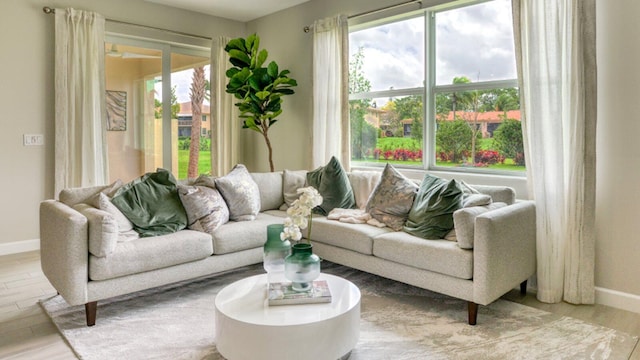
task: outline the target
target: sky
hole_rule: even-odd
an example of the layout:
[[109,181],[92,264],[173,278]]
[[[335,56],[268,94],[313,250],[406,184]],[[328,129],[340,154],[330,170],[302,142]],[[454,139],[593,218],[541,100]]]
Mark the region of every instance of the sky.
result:
[[[499,0],[482,4],[436,13],[436,83],[440,85],[451,84],[455,76],[467,76],[472,82],[481,81],[511,79],[516,78],[515,61],[513,54],[513,42],[510,0]],[[371,82],[373,91],[380,90],[421,87],[424,76],[424,17],[420,17],[350,33],[349,43],[351,58],[360,46],[364,47],[364,75]]]
[[[176,95],[178,99],[178,103],[190,102],[191,101],[189,93],[193,74],[193,69],[186,69],[188,70],[177,71],[172,73],[172,77],[171,81],[172,85],[176,87]],[[155,89],[157,93],[157,98],[160,99],[162,98],[162,83],[158,81],[155,85]],[[210,66],[208,64],[205,68],[205,79],[209,79],[210,74],[209,70]],[[209,103],[205,98],[204,103],[205,105],[209,105]]]

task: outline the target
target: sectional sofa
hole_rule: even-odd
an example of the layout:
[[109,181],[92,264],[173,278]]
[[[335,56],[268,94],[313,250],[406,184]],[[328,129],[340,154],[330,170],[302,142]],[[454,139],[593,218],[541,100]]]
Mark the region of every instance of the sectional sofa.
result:
[[[111,190],[109,186],[69,189],[61,191],[58,200],[45,200],[40,208],[41,261],[43,272],[69,305],[85,305],[87,325],[92,326],[96,321],[97,301],[145,289],[221,272],[261,262],[267,224],[282,223],[299,183],[290,180],[294,172],[286,172],[250,173],[259,191],[259,210],[252,220],[226,222],[211,233],[187,229],[168,234],[130,239],[118,218],[96,202],[96,198]],[[516,201],[514,191],[508,187],[470,185],[477,192],[490,195],[493,203],[504,203],[502,207],[486,208],[465,222],[456,223],[457,239],[447,234],[448,239],[426,240],[402,231],[395,231],[390,228],[332,220],[324,216],[315,216],[310,237],[316,253],[326,260],[468,301],[468,324],[475,324],[479,305],[487,305],[519,285],[525,292],[527,279],[535,273],[535,207],[531,201]],[[368,197],[380,180],[380,172],[356,172],[347,174],[358,207],[365,208]],[[460,245],[465,236],[466,246]]]

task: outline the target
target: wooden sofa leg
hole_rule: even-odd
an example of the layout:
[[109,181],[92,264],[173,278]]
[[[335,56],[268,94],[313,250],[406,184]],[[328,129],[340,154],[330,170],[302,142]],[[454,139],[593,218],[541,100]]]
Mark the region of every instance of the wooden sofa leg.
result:
[[521,295],[526,295],[527,285],[527,279],[520,284],[520,291]]
[[468,321],[469,325],[476,325],[478,310],[479,305],[473,302],[468,301]]
[[90,302],[85,304],[85,308],[86,316],[87,326],[94,326],[96,321],[97,307],[97,301],[93,301],[95,302]]

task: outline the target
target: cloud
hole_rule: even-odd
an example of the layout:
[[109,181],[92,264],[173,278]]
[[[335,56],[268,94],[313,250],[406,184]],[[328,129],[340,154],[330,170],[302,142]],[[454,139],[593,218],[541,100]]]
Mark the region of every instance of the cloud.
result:
[[[436,84],[450,84],[455,76],[466,76],[473,81],[481,81],[511,79],[516,78],[510,0],[499,0],[436,13]],[[379,90],[409,88],[421,86],[424,78],[424,17],[410,19],[353,32],[350,35],[350,52],[352,57],[360,47],[364,47],[364,76],[372,83],[372,90]]]

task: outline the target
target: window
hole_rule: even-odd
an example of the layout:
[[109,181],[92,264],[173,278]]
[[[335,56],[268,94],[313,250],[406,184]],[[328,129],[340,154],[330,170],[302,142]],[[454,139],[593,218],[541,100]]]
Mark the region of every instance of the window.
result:
[[367,165],[390,162],[400,166],[461,171],[482,171],[512,173],[525,170],[514,50],[510,0],[455,3],[398,18],[382,19],[372,23],[353,26],[350,35],[350,64],[349,76],[351,136],[351,154],[353,165]]

